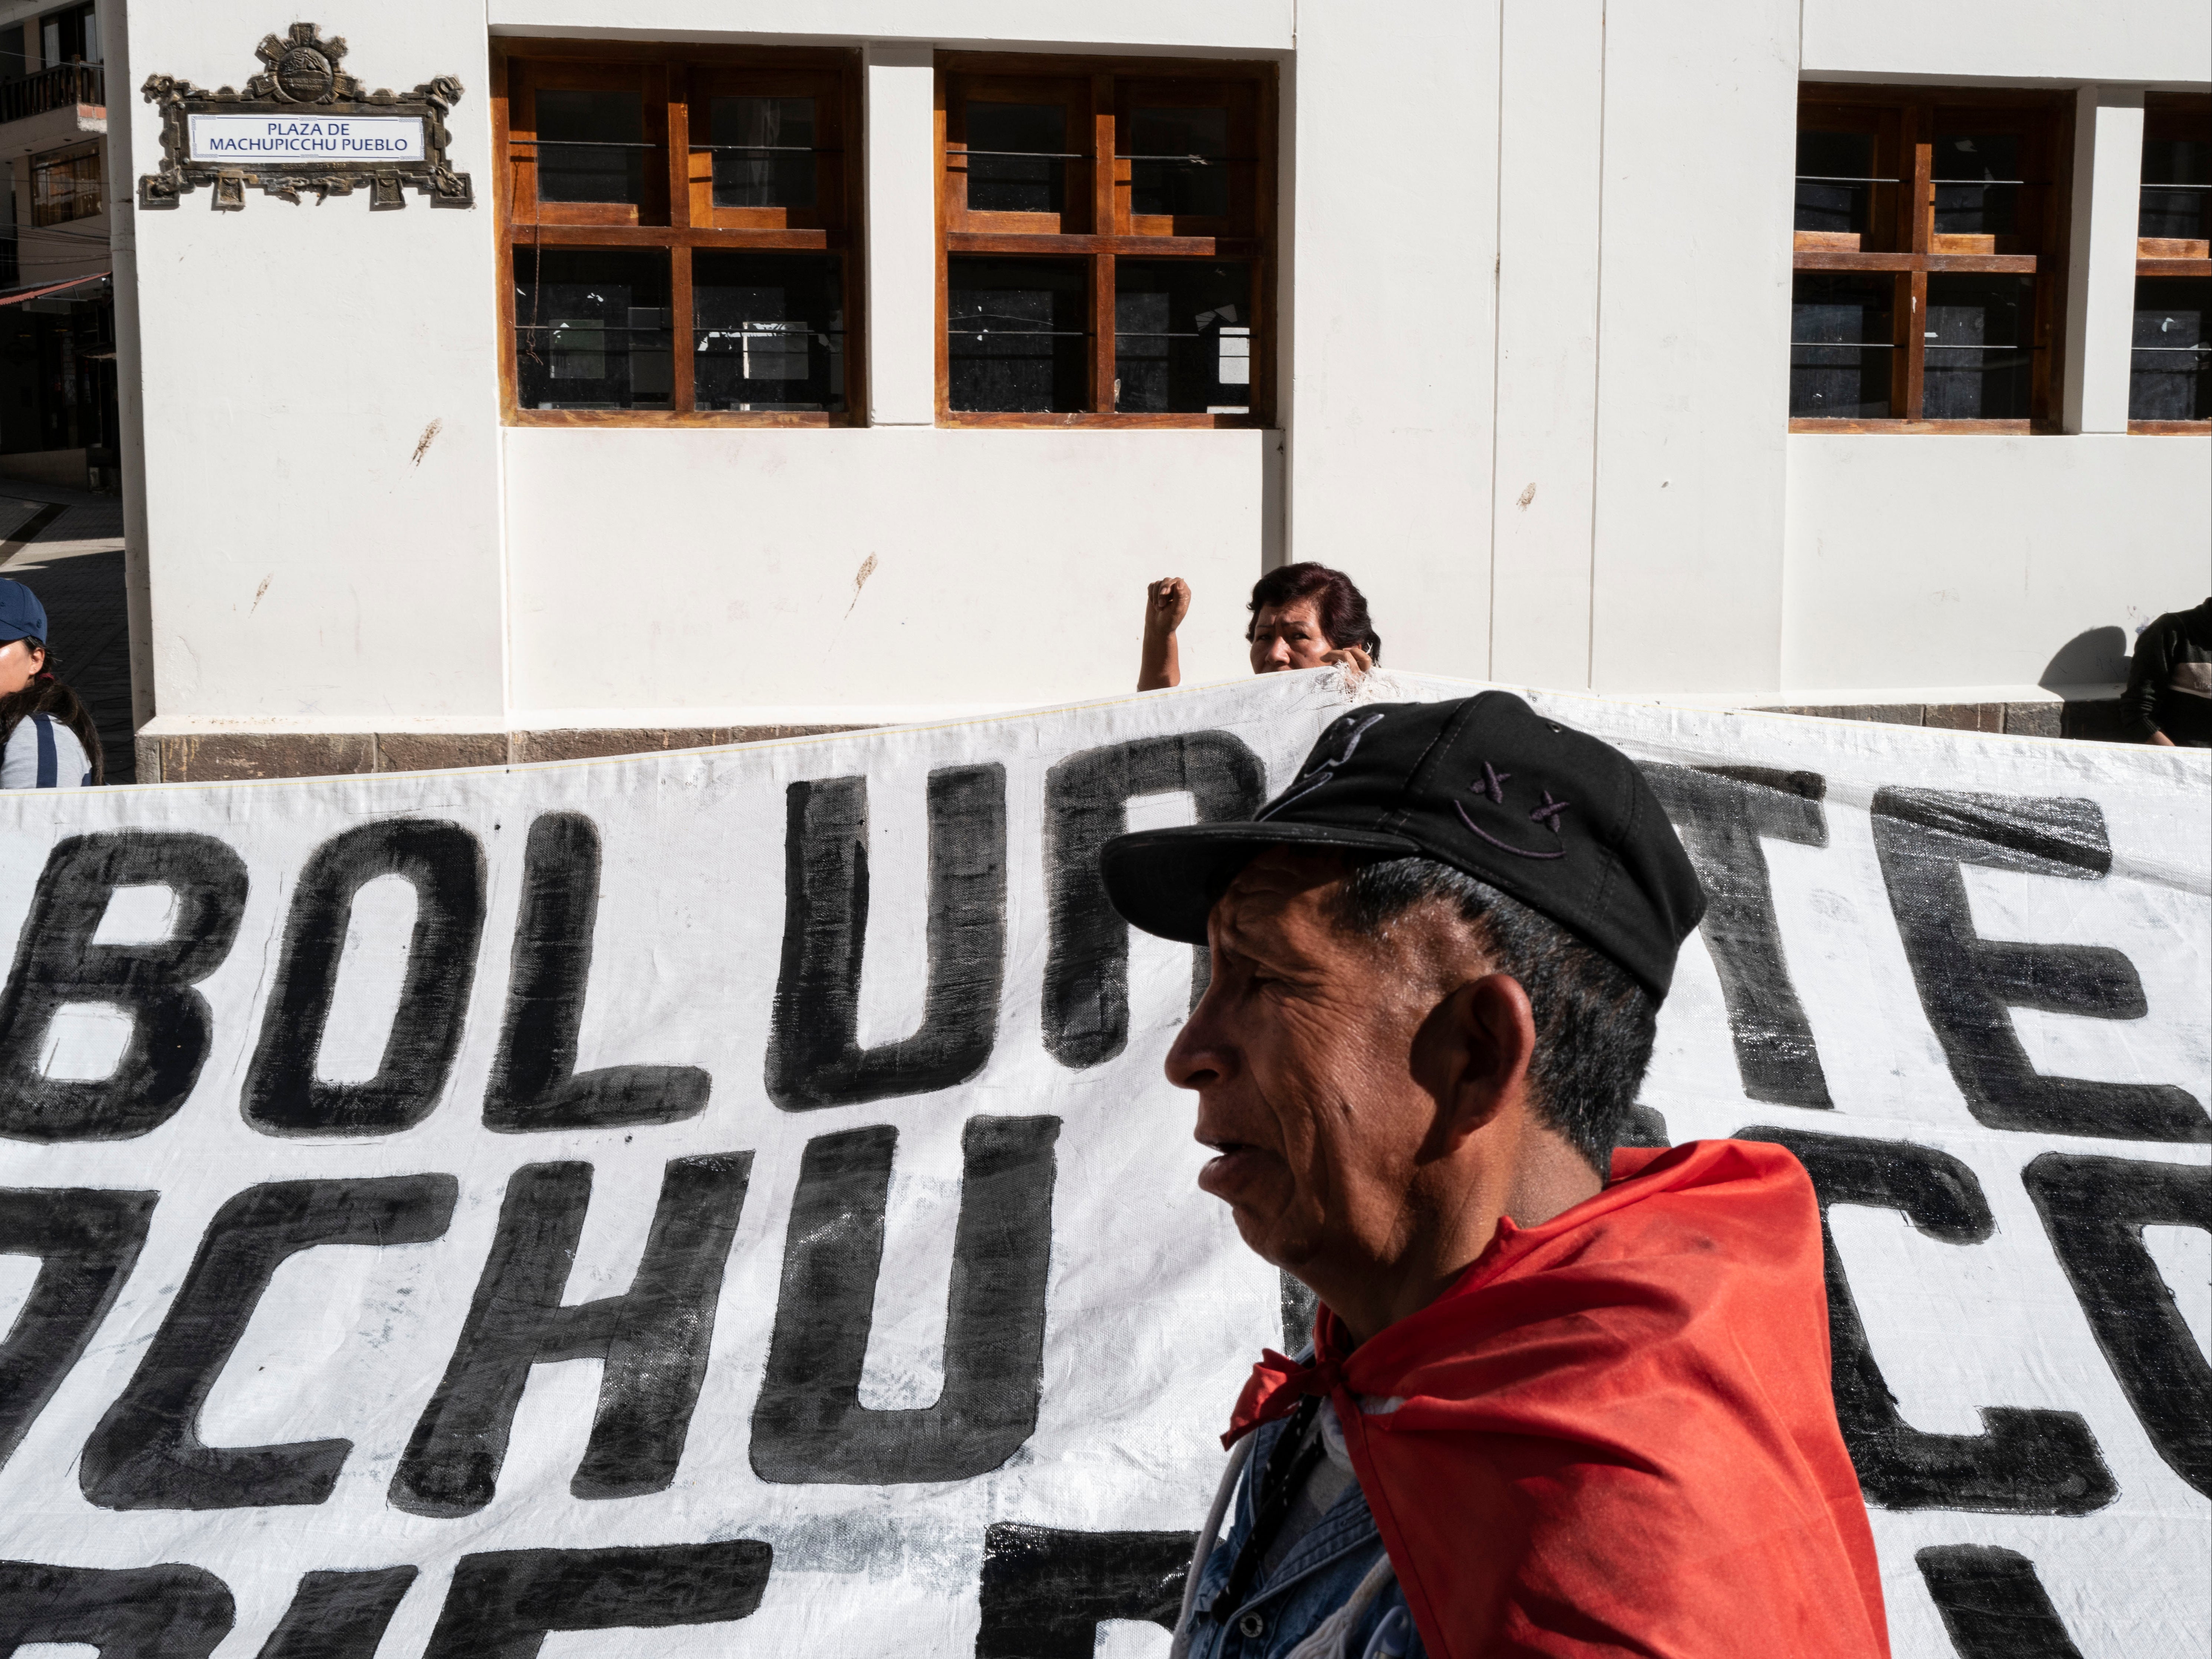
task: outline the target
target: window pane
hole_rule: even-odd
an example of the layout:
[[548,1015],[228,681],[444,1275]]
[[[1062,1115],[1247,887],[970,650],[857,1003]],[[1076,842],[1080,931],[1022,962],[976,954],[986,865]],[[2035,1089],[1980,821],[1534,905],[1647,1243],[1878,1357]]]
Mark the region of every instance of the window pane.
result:
[[1224,107],[1139,107],[1133,112],[1129,127],[1119,146],[1131,158],[1131,211],[1135,214],[1220,217],[1228,215],[1230,198],[1227,166],[1229,111]]
[[842,263],[837,255],[699,251],[694,254],[693,291],[696,406],[700,410],[757,411],[793,410],[842,411],[845,406]]
[[1925,373],[1923,409],[1926,419],[2023,418],[2029,415],[2033,365],[2033,278],[2002,275],[1938,273],[1929,276],[1927,315],[1924,326]]
[[538,199],[544,201],[642,203],[645,158],[642,98],[638,92],[543,88],[535,93]]
[[2136,291],[2129,417],[2134,420],[2212,420],[2212,334],[2207,334],[2208,313],[2212,313],[2212,280],[2198,278],[2139,278]]
[[1065,162],[1052,158],[1070,150],[1064,105],[1017,104],[970,100],[965,106],[966,141],[969,147],[967,205],[970,210],[1060,213],[1064,204]]
[[1894,344],[1893,310],[1895,281],[1888,276],[1799,274],[1794,279],[1790,412],[1793,418],[1889,418],[1892,414],[1891,391]]
[[717,207],[811,208],[816,204],[815,99],[744,95],[714,99],[710,113],[711,142],[715,147],[713,158],[713,204]]
[[1126,412],[1249,413],[1251,375],[1250,269],[1245,263],[1121,259],[1115,261],[1115,409]]
[[[2206,215],[2212,207],[2212,141],[2153,137],[2144,142],[2138,235],[2145,238],[2203,239],[2208,235]],[[2159,190],[2160,185],[2182,187]]]
[[1873,174],[1875,145],[1872,133],[1805,131],[1797,135],[1795,229],[1801,231],[1863,234],[1867,229],[1873,186],[1866,181]]
[[1937,132],[1932,149],[1932,174],[1935,180],[1934,233],[1940,235],[2011,235],[2019,215],[2021,151],[2018,134]]
[[666,409],[672,407],[672,365],[669,254],[664,250],[587,251],[518,247],[514,250],[519,402],[527,409]]
[[1087,268],[1082,262],[953,257],[947,261],[950,406],[958,412],[1076,412],[1086,407]]

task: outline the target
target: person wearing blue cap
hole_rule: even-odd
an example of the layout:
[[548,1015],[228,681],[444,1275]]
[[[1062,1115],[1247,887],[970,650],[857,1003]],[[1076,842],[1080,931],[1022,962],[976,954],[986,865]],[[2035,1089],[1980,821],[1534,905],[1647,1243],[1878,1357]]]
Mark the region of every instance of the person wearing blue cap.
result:
[[46,642],[48,622],[43,605],[31,590],[19,582],[0,577],[0,789],[88,787],[100,783],[104,770],[101,747],[92,717],[76,693],[58,680]]

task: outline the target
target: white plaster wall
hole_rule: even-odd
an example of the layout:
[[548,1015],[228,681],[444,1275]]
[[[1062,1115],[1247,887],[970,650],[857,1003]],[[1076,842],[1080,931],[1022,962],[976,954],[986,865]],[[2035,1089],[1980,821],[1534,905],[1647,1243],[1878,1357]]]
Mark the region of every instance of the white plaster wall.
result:
[[[501,716],[502,644],[493,241],[485,41],[481,12],[428,0],[386,0],[352,27],[346,67],[374,87],[406,88],[448,72],[465,88],[452,119],[453,165],[473,174],[480,204],[474,210],[433,210],[413,192],[404,210],[370,213],[366,193],[297,206],[249,191],[244,211],[214,213],[203,190],[173,210],[136,215],[154,668],[163,714],[210,717]],[[251,0],[131,7],[128,56],[134,74],[173,73],[210,87],[239,83],[259,69],[252,47],[289,18]],[[158,120],[149,105],[116,95],[110,118],[128,120],[142,172],[160,155]]]
[[1289,51],[1299,21],[1294,0],[633,0],[617,9],[600,0],[490,0],[485,13],[494,33],[709,40],[737,38],[917,41],[984,47],[1103,46],[1177,51]]
[[1194,586],[1194,609],[1181,634],[1183,684],[1245,674],[1243,602],[1261,564],[1279,436],[1258,431],[1050,431],[915,429],[599,430],[518,428],[507,430],[515,699],[525,723],[618,708],[781,711],[783,718],[884,718],[886,705],[1021,705],[1134,688],[1146,582],[1176,571]]
[[1784,682],[1790,688],[2035,685],[2059,648],[2089,629],[2118,625],[2129,637],[2150,616],[2199,603],[2212,589],[2212,439],[2115,435],[1865,436],[1790,435],[1787,610],[1783,641]]
[[2212,8],[2193,0],[1803,0],[1802,62],[1808,75],[1850,75],[1863,78],[1953,77],[1969,80],[2146,82],[2172,86],[2212,80]]
[[1591,668],[1600,691],[1757,691],[1778,684],[1797,29],[1796,0],[1669,0],[1608,9],[1606,25],[1597,459]]
[[1346,567],[1368,594],[1389,664],[1441,674],[1487,673],[1490,595],[1491,443],[1496,240],[1498,10],[1489,0],[1430,10],[1417,43],[1357,0],[1303,0],[1297,14],[1296,217],[1291,251],[1297,306],[1290,397],[1292,557]]
[[1498,125],[1500,138],[1491,674],[1512,683],[1580,689],[1590,684],[1591,591],[1598,375],[1599,234],[1602,195],[1606,29],[1606,0],[1503,0]]
[[[138,221],[153,652],[164,718],[348,724],[771,717],[889,718],[899,710],[1034,703],[1132,683],[1144,582],[1174,570],[1200,591],[1183,637],[1188,680],[1243,672],[1242,597],[1261,567],[1285,555],[1344,564],[1369,589],[1392,665],[1605,690],[1763,696],[1782,687],[2032,681],[2050,650],[2118,603],[2165,608],[2176,560],[2204,562],[2206,446],[2190,439],[1789,438],[1786,425],[1791,156],[1801,21],[1793,0],[1561,0],[1425,9],[1418,50],[1355,1],[1052,0],[640,0],[611,28],[604,0],[489,0],[502,32],[830,40],[869,50],[872,143],[923,149],[870,156],[871,271],[875,427],[823,431],[500,430],[483,12],[396,0],[349,31],[352,68],[374,86],[459,74],[454,161],[477,177],[476,211],[368,214],[363,197],[297,208],[252,193],[244,213],[214,215],[204,194]],[[939,432],[931,425],[934,318],[912,277],[933,264],[922,52],[929,44],[1283,56],[1283,432]],[[2142,61],[2191,20],[2145,0],[2088,22],[2035,9],[2000,26],[1982,0],[1900,11],[1807,0],[1808,73],[2204,75],[2185,50]],[[235,84],[270,20],[239,0],[133,9],[131,69]],[[2072,42],[2040,69],[2006,68],[2018,39]],[[2014,546],[1968,504],[1996,502],[2021,551],[1984,562],[1961,550]],[[128,104],[138,155],[157,149],[151,110]]]

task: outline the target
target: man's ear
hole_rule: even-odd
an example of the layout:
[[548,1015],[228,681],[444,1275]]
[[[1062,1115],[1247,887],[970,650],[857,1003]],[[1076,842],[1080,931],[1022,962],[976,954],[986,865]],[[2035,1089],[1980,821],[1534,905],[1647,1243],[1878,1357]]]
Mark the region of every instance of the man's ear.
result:
[[1455,1138],[1476,1131],[1527,1095],[1527,1076],[1536,1040],[1533,1013],[1524,988],[1509,973],[1493,973],[1460,985],[1433,1013],[1417,1040],[1416,1074],[1424,1077],[1442,1109],[1439,1127]]

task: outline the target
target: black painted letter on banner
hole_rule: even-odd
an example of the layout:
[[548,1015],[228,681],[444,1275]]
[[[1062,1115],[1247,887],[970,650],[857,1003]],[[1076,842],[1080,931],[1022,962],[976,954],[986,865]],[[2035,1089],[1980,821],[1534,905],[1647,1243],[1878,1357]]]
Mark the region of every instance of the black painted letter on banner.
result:
[[2188,1091],[2174,1085],[2111,1083],[2044,1075],[2034,1070],[2012,1024],[2012,1006],[2115,1020],[2142,1019],[2148,1010],[2139,975],[2124,954],[2108,948],[1993,942],[1975,933],[1961,865],[1970,864],[2076,881],[2102,880],[2112,863],[2102,811],[2089,799],[1968,794],[1912,789],[1883,789],[1874,798],[1872,826],[1885,882],[1922,1003],[1971,1111],[1990,1127],[2038,1132],[2171,1142],[2212,1140],[2212,1119]]
[[734,1540],[711,1543],[598,1549],[533,1549],[465,1555],[457,1564],[448,1595],[422,1659],[535,1659],[548,1632],[691,1626],[743,1619],[757,1609],[769,1577],[773,1548],[764,1541]]
[[965,1125],[963,1181],[950,1280],[942,1394],[929,1407],[877,1411],[858,1402],[884,1243],[895,1129],[878,1125],[817,1138],[807,1144],[789,1224],[776,1316],[763,1383],[754,1413],[750,1458],[754,1472],[768,1482],[878,1485],[963,1480],[1001,1467],[1034,1431],[1040,1402],[1058,1118],[975,1117]]
[[1823,807],[1825,780],[1815,773],[1747,767],[1693,768],[1644,762],[1641,768],[1689,851],[1709,900],[1700,930],[1721,983],[1740,1075],[1747,1097],[1766,1103],[1817,1108],[1833,1107],[1808,1022],[1788,971],[1762,839],[1773,839],[1819,848],[1829,843]]
[[416,1565],[403,1565],[373,1570],[311,1571],[302,1575],[289,1608],[258,1653],[257,1659],[372,1659],[398,1605],[419,1573]]
[[[1182,790],[1193,795],[1197,822],[1249,818],[1265,799],[1265,772],[1261,761],[1243,742],[1225,731],[1202,731],[1137,740],[1077,753],[1051,767],[1046,779],[1046,859],[1050,935],[1043,993],[1043,1038],[1048,1051],[1066,1067],[1092,1066],[1121,1053],[1127,1041],[1129,929],[1107,900],[1097,859],[1105,842],[1126,830],[1130,798]],[[1203,946],[1194,948],[1192,1007],[1207,983],[1209,955]]]
[[516,1409],[533,1365],[592,1357],[605,1360],[594,1425],[569,1490],[580,1499],[630,1497],[662,1491],[673,1482],[707,1364],[726,1258],[744,1202],[752,1154],[746,1152],[671,1160],[629,1291],[565,1307],[562,1300],[593,1183],[591,1165],[571,1162],[524,1166],[510,1179],[492,1248],[444,1378],[414,1430],[389,1489],[392,1505],[425,1516],[459,1517],[478,1511],[494,1497]]
[[212,1219],[179,1290],[131,1381],[92,1432],[79,1462],[79,1484],[89,1502],[112,1510],[215,1510],[240,1507],[321,1503],[334,1487],[352,1442],[341,1438],[253,1448],[210,1448],[198,1437],[198,1418],[278,1266],[293,1253],[319,1246],[389,1246],[426,1242],[445,1233],[459,1186],[451,1174],[427,1174],[271,1183],[247,1189],[225,1202]]
[[19,1561],[0,1562],[0,1652],[13,1653],[18,1644],[76,1643],[98,1648],[100,1659],[205,1659],[229,1632],[236,1620],[234,1597],[222,1579],[199,1567],[181,1564],[114,1570],[61,1566]]
[[1972,1169],[1948,1153],[1904,1143],[1843,1138],[1761,1126],[1742,1129],[1735,1138],[1783,1144],[1802,1161],[1820,1194],[1831,1331],[1832,1386],[1838,1419],[1867,1500],[1892,1510],[1940,1509],[2005,1514],[2083,1515],[2110,1503],[2118,1490],[2084,1418],[2073,1412],[2000,1406],[1979,1407],[1985,1431],[1978,1436],[1926,1433],[1906,1424],[1874,1357],[1828,1223],[1831,1206],[1848,1204],[1898,1211],[1926,1236],[1960,1246],[1982,1243],[1996,1230],[1994,1218]]
[[1177,1618],[1196,1534],[1174,1532],[1076,1532],[1014,1523],[996,1523],[988,1528],[981,1579],[981,1627],[975,1648],[976,1659],[1090,1659],[1096,1650],[1097,1625],[1103,1620],[1148,1620],[1171,1631]]
[[[303,869],[287,919],[277,973],[245,1089],[244,1115],[257,1128],[283,1135],[354,1135],[404,1130],[421,1120],[436,1104],[460,1044],[485,913],[484,859],[475,836],[451,822],[392,818],[360,826],[324,842]],[[356,894],[368,881],[398,875],[414,887],[417,905],[400,998],[376,1076],[366,1082],[338,1083],[319,1080],[316,1070]]]
[[1914,1557],[1960,1659],[2082,1659],[2028,1559],[2012,1550],[1990,1546],[1963,1545],[1923,1547]]
[[2212,1369],[2142,1240],[2145,1225],[2173,1225],[2212,1230],[2212,1168],[2052,1152],[2033,1159],[2022,1175],[2100,1349],[2160,1457],[2198,1491],[2212,1496]]
[[668,1123],[695,1116],[707,1105],[711,1081],[706,1070],[690,1066],[622,1064],[576,1075],[578,1039],[592,957],[601,868],[600,839],[592,819],[576,812],[539,814],[529,830],[505,1022],[485,1100],[483,1119],[489,1129],[512,1132]]
[[[70,837],[54,845],[40,875],[0,1003],[0,1135],[31,1141],[111,1140],[143,1135],[168,1119],[190,1095],[207,1055],[210,1033],[210,1007],[194,986],[216,971],[228,953],[242,918],[248,886],[245,863],[224,842],[202,834],[133,830]],[[98,1080],[46,1078],[41,1064],[49,1028],[64,1006],[89,1003],[118,1006],[131,1018],[131,1036],[112,1075]],[[167,937],[154,943],[98,944],[92,942],[118,888],[164,887],[173,895],[173,921]]]
[[0,1467],[6,1461],[82,1354],[116,1300],[142,1252],[157,1193],[106,1189],[16,1189],[0,1191],[0,1253],[37,1256],[41,1263],[27,1296],[0,1346]]
[[[867,779],[858,776],[793,784],[787,792],[785,930],[765,1070],[766,1090],[777,1107],[799,1111],[941,1090],[963,1082],[981,1070],[993,1049],[1000,1001],[1006,947],[1006,820],[1004,766],[994,763],[932,771],[927,782],[928,878],[925,1013],[915,1034],[864,1050],[858,1042],[859,1005],[869,898]],[[878,972],[911,974],[915,965],[903,961],[878,965]]]

